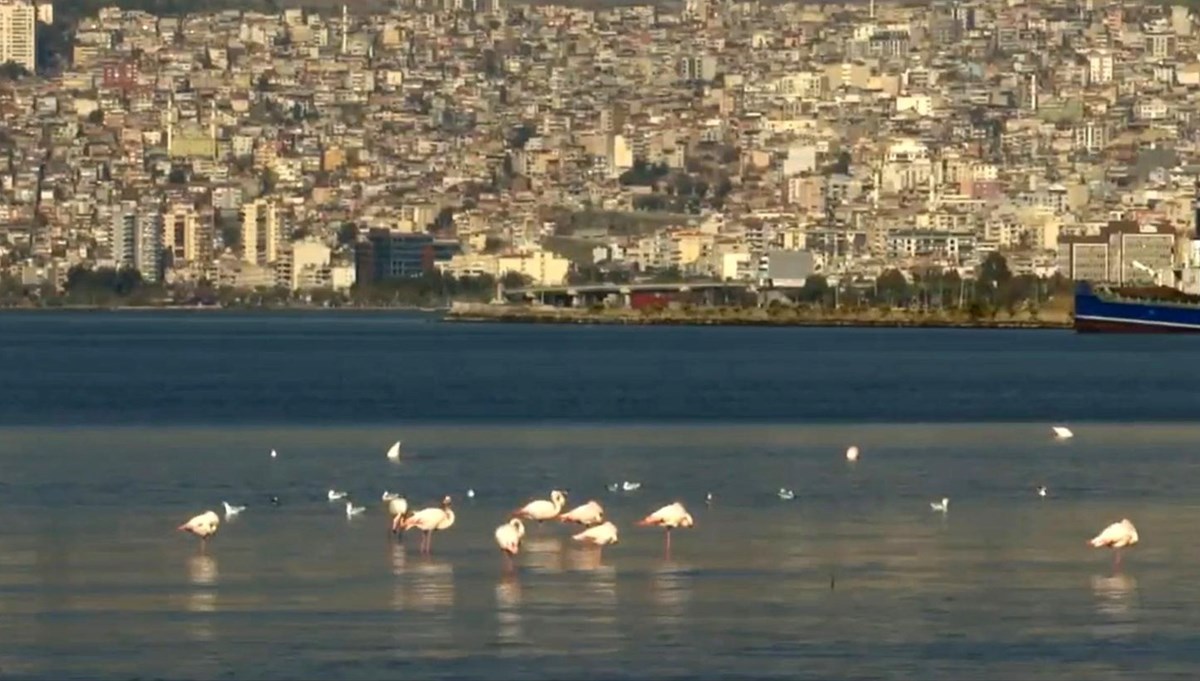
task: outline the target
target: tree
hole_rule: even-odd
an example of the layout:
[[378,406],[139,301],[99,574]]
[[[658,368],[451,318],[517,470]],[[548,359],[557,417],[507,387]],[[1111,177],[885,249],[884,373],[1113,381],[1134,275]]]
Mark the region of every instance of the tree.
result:
[[7,61],[0,65],[0,79],[4,80],[13,81],[24,79],[30,75],[29,71],[22,65],[12,61]]
[[879,298],[884,299],[890,306],[907,301],[909,296],[909,283],[902,273],[896,269],[889,269],[880,275],[876,281],[876,288]]
[[997,252],[991,252],[981,264],[979,275],[977,279],[981,286],[994,289],[1008,282],[1012,276],[1004,256]]
[[799,295],[801,301],[809,303],[823,303],[830,289],[826,278],[821,275],[812,275],[807,277]]

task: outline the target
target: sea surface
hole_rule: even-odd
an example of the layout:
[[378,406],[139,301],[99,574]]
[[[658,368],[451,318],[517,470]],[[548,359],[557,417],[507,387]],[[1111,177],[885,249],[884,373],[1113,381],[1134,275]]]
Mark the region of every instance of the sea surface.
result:
[[[594,327],[447,324],[423,315],[377,313],[0,313],[0,679],[954,679],[1193,679],[1200,668],[1200,385],[1199,340],[1187,337],[1082,336],[1056,331]],[[564,489],[571,505],[596,498],[621,530],[621,543],[599,551],[575,545],[561,524],[531,525],[513,571],[497,552],[491,534],[514,507]],[[434,537],[430,556],[418,552],[418,536],[392,537],[380,494],[400,491],[418,508],[452,495],[457,523]],[[203,550],[175,526],[224,500],[250,506]],[[633,526],[636,519],[675,499],[691,509],[697,526],[674,533],[669,554],[660,531]],[[1111,553],[1084,544],[1105,526],[1126,516],[1137,525],[1142,540],[1115,565]],[[330,487],[346,491],[368,511],[352,519],[325,497]],[[403,460],[390,463],[383,452],[402,439]],[[609,492],[610,483],[641,481],[636,492]],[[1073,428],[1073,439],[1054,440],[1050,425]],[[947,514],[931,512],[930,501],[950,497]],[[856,464],[843,457],[851,443],[863,451]]]

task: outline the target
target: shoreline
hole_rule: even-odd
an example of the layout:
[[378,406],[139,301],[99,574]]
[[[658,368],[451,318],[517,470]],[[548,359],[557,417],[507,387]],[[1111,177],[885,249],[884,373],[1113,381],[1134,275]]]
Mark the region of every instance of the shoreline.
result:
[[747,309],[730,312],[717,309],[681,310],[665,310],[648,313],[635,310],[605,310],[599,311],[564,308],[540,308],[485,305],[460,305],[453,308],[442,317],[442,321],[454,323],[551,324],[645,326],[726,326],[844,328],[928,328],[961,329],[1066,330],[1074,329],[1070,315],[1058,314],[1045,319],[1017,318],[974,319],[942,315],[896,314],[826,314],[790,311],[774,315],[763,309]]

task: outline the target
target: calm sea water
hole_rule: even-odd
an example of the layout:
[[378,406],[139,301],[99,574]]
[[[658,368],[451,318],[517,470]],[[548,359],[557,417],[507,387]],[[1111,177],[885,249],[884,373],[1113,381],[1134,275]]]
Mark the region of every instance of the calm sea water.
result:
[[[63,314],[0,314],[0,678],[407,678],[1193,679],[1200,660],[1200,547],[1197,368],[1195,339],[1082,336],[1053,332],[623,328],[448,325],[407,315]],[[573,503],[597,498],[622,530],[622,542],[599,553],[572,545],[564,527],[531,528],[515,573],[507,573],[490,535],[512,508],[553,488],[567,489]],[[399,490],[420,507],[452,494],[459,518],[425,556],[390,537],[379,493]],[[205,554],[174,526],[223,500],[251,506],[225,525]],[[1124,516],[1137,522],[1143,541],[1116,572],[1108,554],[1083,545],[1101,527]],[[631,525],[639,516],[678,498],[694,511],[697,527],[677,534],[668,557],[659,532]],[[369,511],[352,521],[323,497],[330,486],[348,490]],[[1076,429],[1073,441],[1053,441],[1048,426],[1064,421]],[[405,441],[405,460],[390,464],[382,453],[398,437]],[[609,493],[607,483],[642,481],[637,493]],[[951,497],[946,516],[929,512],[929,500]],[[842,458],[852,442],[864,451],[857,465]],[[793,502],[775,496],[781,485],[797,491]]]

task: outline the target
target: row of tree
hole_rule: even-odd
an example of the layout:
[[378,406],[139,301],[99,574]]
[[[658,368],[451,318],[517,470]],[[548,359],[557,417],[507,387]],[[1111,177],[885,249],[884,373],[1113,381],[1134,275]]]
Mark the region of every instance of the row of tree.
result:
[[145,281],[137,269],[88,268],[76,266],[69,271],[61,293],[52,285],[29,286],[7,275],[0,277],[0,306],[87,306],[108,307],[121,305],[146,306],[171,304],[267,307],[295,305],[356,306],[411,306],[432,307],[445,305],[453,301],[488,301],[494,297],[499,283],[508,288],[518,288],[528,284],[528,279],[512,272],[499,281],[490,276],[457,278],[434,271],[413,279],[393,279],[357,285],[348,292],[321,290],[295,292],[279,287],[262,287],[252,290],[222,287],[205,280],[167,285]]

